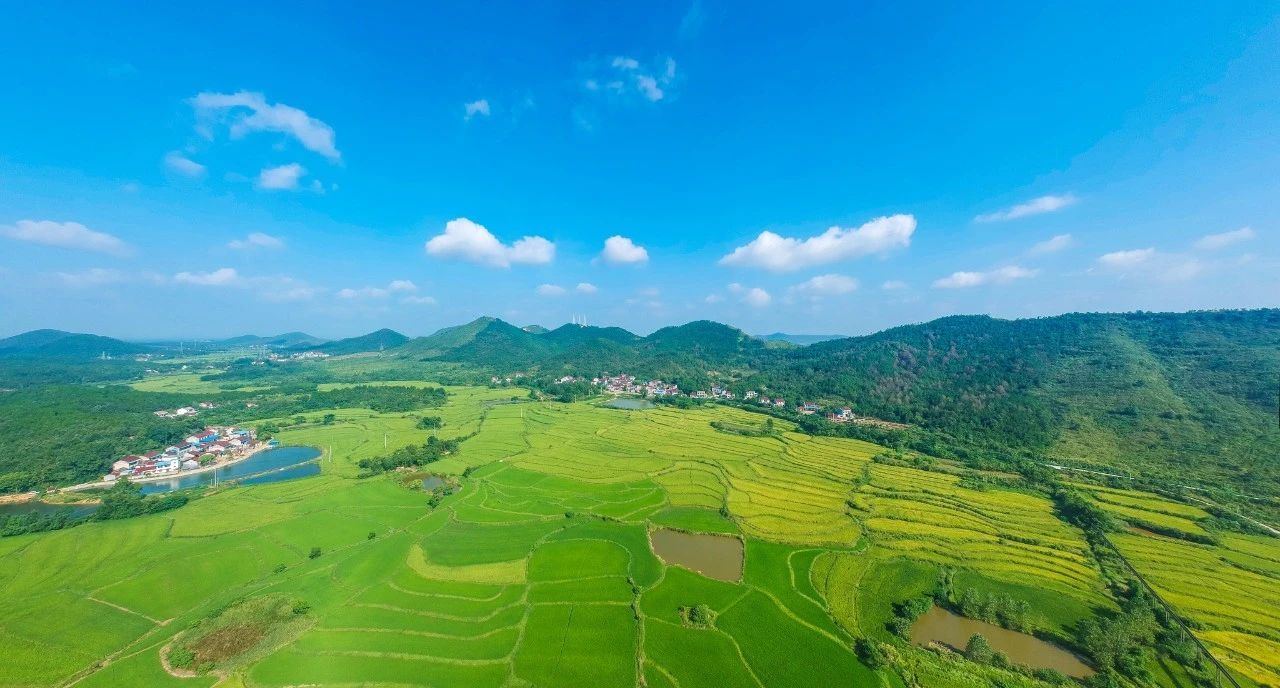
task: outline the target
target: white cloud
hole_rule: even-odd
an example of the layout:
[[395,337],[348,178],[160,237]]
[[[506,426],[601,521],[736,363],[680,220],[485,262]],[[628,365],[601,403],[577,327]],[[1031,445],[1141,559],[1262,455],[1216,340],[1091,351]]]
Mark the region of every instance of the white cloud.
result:
[[230,286],[240,281],[240,277],[235,268],[224,267],[212,271],[203,273],[195,272],[181,272],[174,275],[174,282],[201,286]]
[[854,291],[860,286],[857,280],[848,276],[837,274],[826,274],[816,276],[802,283],[792,286],[791,291],[808,295],[813,297],[845,295]]
[[891,291],[896,290],[900,290],[908,288],[908,284],[906,282],[899,280],[889,280],[882,283],[881,288],[883,290]]
[[15,240],[56,247],[77,249],[121,256],[132,254],[132,250],[126,243],[113,235],[92,230],[80,223],[70,222],[20,220],[10,226],[0,226],[0,235]]
[[59,272],[55,273],[64,284],[75,287],[98,286],[110,284],[122,283],[128,280],[128,275],[120,270],[101,268],[93,268],[77,273]]
[[409,294],[418,290],[417,285],[408,280],[393,280],[385,287],[366,286],[359,288],[346,288],[339,290],[336,294],[338,298],[350,300],[361,299],[382,299],[396,293]]
[[274,249],[279,249],[284,247],[284,241],[277,237],[259,232],[252,232],[244,239],[235,239],[228,243],[228,248],[239,250],[243,250],[255,248]]
[[1194,247],[1201,250],[1217,250],[1255,238],[1256,234],[1251,227],[1243,227],[1236,230],[1207,235],[1196,241]]
[[400,300],[402,304],[413,305],[436,305],[437,301],[436,299],[430,296],[420,295],[411,295],[404,297]]
[[1071,234],[1061,234],[1036,244],[1027,252],[1031,255],[1045,255],[1061,251],[1073,245],[1074,240]]
[[581,282],[575,286],[575,291],[582,294],[594,294],[598,292],[598,288],[593,284],[585,282]]
[[1151,260],[1156,254],[1155,248],[1145,248],[1112,252],[1104,254],[1097,259],[1099,264],[1108,269],[1119,270],[1130,269]]
[[631,239],[618,235],[607,238],[599,258],[608,264],[639,264],[647,262],[649,257],[646,249],[634,243]]
[[389,295],[389,291],[384,288],[367,286],[360,288],[345,288],[338,291],[337,294],[338,298],[345,299],[383,298]]
[[668,95],[668,90],[675,82],[677,66],[675,60],[669,57],[660,58],[656,68],[645,67],[636,58],[625,56],[617,56],[609,64],[609,68],[603,74],[586,79],[583,83],[586,90],[592,92],[605,92],[621,98],[631,96],[638,96],[650,102],[659,102]]
[[548,297],[558,297],[564,295],[566,292],[565,288],[558,285],[550,284],[541,284],[536,289],[536,293],[541,296]]
[[203,175],[206,171],[206,167],[188,158],[182,154],[176,151],[171,151],[165,155],[163,160],[166,168],[172,172],[189,177],[198,177]]
[[820,235],[803,239],[781,236],[770,231],[764,231],[753,241],[734,250],[719,261],[723,265],[761,268],[773,271],[791,271],[841,261],[872,254],[884,254],[895,249],[907,247],[916,228],[916,219],[911,215],[900,214],[873,219],[854,230],[833,226]]
[[724,299],[721,295],[717,294],[710,294],[705,297],[704,301],[709,304],[714,304],[722,302]]
[[772,298],[768,292],[756,286],[745,291],[742,297],[742,302],[753,307],[760,308],[768,306],[771,302]]
[[333,161],[340,160],[341,155],[336,148],[334,130],[326,123],[310,116],[303,110],[283,104],[269,104],[261,93],[243,91],[232,94],[202,92],[190,100],[205,130],[210,120],[228,120],[232,138],[240,138],[249,132],[266,131],[280,133],[293,137],[306,148]]
[[985,272],[976,272],[958,271],[947,277],[933,281],[933,287],[946,289],[967,288],[988,285],[996,285],[1007,284],[1016,280],[1034,277],[1039,272],[1014,265],[1008,266]]
[[489,117],[491,113],[489,102],[485,99],[481,99],[470,102],[464,104],[464,119],[468,121],[477,116]]
[[466,218],[458,218],[448,222],[443,233],[428,240],[425,246],[426,252],[430,255],[442,258],[456,258],[488,266],[506,268],[513,264],[546,264],[554,261],[555,245],[547,239],[537,236],[526,236],[509,245],[504,244],[483,226]]
[[295,190],[299,188],[299,179],[306,174],[306,169],[298,163],[291,163],[275,167],[265,168],[260,172],[256,185],[259,189],[270,190]]
[[1078,200],[1073,194],[1064,195],[1046,195],[1031,200],[999,211],[979,215],[974,218],[974,222],[983,223],[996,222],[1013,220],[1057,211],[1075,204]]
[[271,284],[265,284],[265,290],[260,293],[260,297],[266,302],[287,303],[311,300],[318,293],[318,289],[292,278],[285,277],[275,280],[268,280]]

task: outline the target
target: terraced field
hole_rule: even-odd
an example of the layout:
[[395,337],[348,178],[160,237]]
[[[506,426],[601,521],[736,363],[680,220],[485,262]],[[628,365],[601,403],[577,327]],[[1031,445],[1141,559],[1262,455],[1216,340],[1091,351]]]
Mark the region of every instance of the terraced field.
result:
[[[712,420],[758,425],[755,415],[727,408],[618,410],[587,404],[511,403],[513,391],[451,387],[440,436],[468,437],[459,452],[429,467],[456,476],[462,488],[432,509],[426,495],[389,476],[358,479],[357,461],[424,440],[415,413],[391,414],[339,408],[331,425],[311,423],[280,433],[284,443],[316,445],[327,452],[319,478],[221,490],[165,514],[0,540],[0,638],[6,644],[0,686],[81,685],[291,686],[296,685],[446,686],[900,686],[897,671],[867,668],[850,649],[856,636],[890,640],[885,625],[896,603],[932,591],[944,566],[953,572],[955,587],[1005,593],[1030,603],[1034,628],[1059,636],[1098,609],[1113,609],[1078,531],[1055,518],[1048,499],[1007,491],[967,489],[952,475],[873,463],[878,447],[863,442],[808,437],[779,422],[776,436],[754,437],[716,432]],[[160,654],[179,634],[237,599],[281,592],[308,602],[306,629],[290,643],[259,648],[234,669],[181,679],[165,671]],[[1148,537],[1133,535],[1121,545],[1176,580],[1229,569],[1228,584],[1275,603],[1260,571],[1277,564],[1271,544],[1242,537],[1219,550],[1195,550],[1194,570],[1182,554],[1167,560],[1140,553]],[[653,555],[648,532],[659,526],[742,538],[745,555],[741,581],[716,581]],[[1196,603],[1215,598],[1185,590],[1188,612],[1206,615],[1205,641],[1266,668],[1280,620],[1265,609],[1241,610]],[[899,646],[900,666],[928,686],[1046,686],[1031,677]],[[1098,495],[1123,508],[1143,508],[1133,495]],[[686,611],[703,604],[711,621],[691,624]],[[1240,612],[1243,626],[1213,621]],[[1196,520],[1174,505],[1168,516]]]

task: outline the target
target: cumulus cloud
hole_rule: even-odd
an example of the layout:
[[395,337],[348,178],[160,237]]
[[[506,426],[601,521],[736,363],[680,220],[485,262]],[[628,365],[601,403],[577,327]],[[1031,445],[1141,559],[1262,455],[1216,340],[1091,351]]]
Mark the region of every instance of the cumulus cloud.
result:
[[905,282],[900,280],[887,280],[880,285],[882,290],[890,291],[906,289],[909,285]]
[[468,121],[477,116],[487,117],[491,114],[490,105],[487,99],[481,99],[470,102],[464,104],[464,120]]
[[1028,269],[1014,265],[983,272],[958,271],[947,277],[938,279],[933,282],[933,287],[947,289],[968,288],[987,285],[998,285],[1007,284],[1016,280],[1034,277],[1039,271]]
[[1195,242],[1194,247],[1201,250],[1217,250],[1255,238],[1256,234],[1252,228],[1246,226],[1235,230],[1203,236]]
[[994,212],[975,216],[974,221],[980,223],[1007,221],[1049,213],[1055,212],[1075,204],[1078,200],[1073,194],[1051,195],[1042,196],[1014,206]]
[[300,178],[306,174],[306,169],[298,163],[291,163],[275,167],[264,168],[259,174],[256,185],[259,189],[268,190],[298,190]]
[[716,304],[721,302],[725,299],[721,295],[712,293],[706,296],[704,300],[706,304]]
[[201,286],[232,286],[239,282],[240,276],[235,268],[225,267],[208,272],[180,272],[174,275],[174,281],[180,283]]
[[1155,256],[1156,252],[1154,248],[1126,250],[1112,252],[1101,255],[1097,260],[1100,265],[1106,268],[1114,270],[1121,270],[1133,268],[1149,261]]
[[621,98],[636,96],[655,103],[667,97],[669,88],[675,83],[677,66],[675,60],[669,57],[661,58],[654,67],[643,66],[640,61],[632,57],[624,56],[617,56],[610,61],[607,68],[603,72],[584,81],[584,88],[590,92],[601,92]]
[[408,305],[434,305],[438,302],[436,299],[430,296],[422,295],[410,295],[401,298],[400,303]]
[[165,155],[163,161],[166,168],[170,171],[183,176],[192,177],[198,177],[203,175],[206,171],[206,167],[188,158],[182,154],[176,151],[171,151]]
[[1036,244],[1027,252],[1031,255],[1045,255],[1061,251],[1073,245],[1074,241],[1072,235],[1068,234],[1061,234]]
[[279,133],[292,137],[307,149],[334,161],[341,160],[341,155],[335,145],[335,131],[326,123],[308,115],[305,111],[288,105],[268,103],[263,94],[243,91],[232,94],[201,92],[190,101],[201,123],[201,129],[210,134],[209,125],[214,122],[224,122],[229,125],[231,137],[236,140],[248,133],[265,131]]
[[229,248],[237,250],[242,250],[258,248],[267,249],[279,249],[284,247],[284,241],[280,238],[267,234],[259,232],[253,232],[243,239],[235,239],[228,243]]
[[608,264],[641,264],[647,262],[649,257],[646,249],[636,244],[629,238],[618,235],[607,238],[599,258]]
[[526,236],[509,245],[505,244],[498,239],[485,227],[466,218],[458,218],[447,223],[444,232],[428,240],[424,246],[429,255],[441,258],[454,258],[488,266],[506,268],[514,264],[548,264],[554,260],[555,244],[540,236]]
[[860,286],[857,280],[848,276],[837,274],[826,274],[813,277],[802,283],[795,285],[791,288],[791,292],[813,297],[845,295],[854,291]]
[[575,291],[582,294],[594,294],[598,292],[598,288],[593,284],[585,282],[580,282],[575,286]]
[[418,287],[415,283],[409,280],[392,280],[388,286],[388,290],[392,292],[412,292],[417,291]]
[[911,215],[900,214],[873,219],[857,228],[831,227],[823,234],[803,239],[781,236],[770,231],[763,231],[757,238],[720,259],[720,265],[761,268],[773,271],[791,271],[850,259],[873,254],[885,254],[895,249],[907,247],[916,228],[916,219]]
[[761,308],[768,306],[772,300],[771,295],[764,289],[758,287],[755,287],[744,290],[741,298],[742,302],[752,307]]
[[50,246],[83,250],[119,256],[132,254],[132,249],[120,239],[110,234],[92,230],[77,222],[60,222],[44,220],[19,220],[14,225],[0,226],[0,235],[14,240]]
[[554,284],[541,284],[536,288],[536,292],[539,296],[550,297],[558,297],[564,295],[566,292],[565,288]]

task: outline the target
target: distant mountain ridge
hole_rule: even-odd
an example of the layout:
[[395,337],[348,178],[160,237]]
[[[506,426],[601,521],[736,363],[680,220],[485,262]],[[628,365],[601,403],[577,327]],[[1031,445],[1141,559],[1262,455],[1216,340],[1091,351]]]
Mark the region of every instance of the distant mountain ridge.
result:
[[847,338],[847,335],[802,334],[791,334],[779,332],[762,335],[757,335],[757,338],[767,342],[784,342],[800,346],[806,346],[827,341]]
[[145,344],[133,343],[98,335],[69,332],[51,329],[42,329],[24,333],[0,340],[0,356],[11,357],[37,357],[87,359],[103,356],[123,356],[154,352],[155,348]]

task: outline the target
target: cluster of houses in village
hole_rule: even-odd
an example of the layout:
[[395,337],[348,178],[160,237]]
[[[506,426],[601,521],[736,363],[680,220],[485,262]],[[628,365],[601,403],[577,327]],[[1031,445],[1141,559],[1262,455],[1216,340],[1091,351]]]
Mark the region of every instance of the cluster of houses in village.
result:
[[[606,373],[591,379],[591,385],[603,387],[606,392],[635,394],[647,397],[672,397],[681,395],[679,387],[673,383],[667,383],[656,379],[641,383],[633,376],[625,373],[613,376]],[[571,378],[567,381],[580,381],[582,378]]]
[[180,442],[162,450],[152,450],[140,455],[128,455],[113,463],[111,472],[104,476],[105,481],[113,481],[123,477],[139,478],[161,476],[197,469],[209,463],[235,460],[253,452],[256,447],[256,436],[253,430],[233,427],[210,426],[185,438]]

